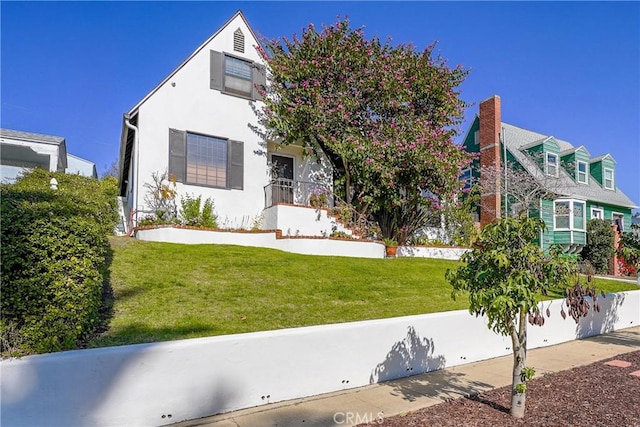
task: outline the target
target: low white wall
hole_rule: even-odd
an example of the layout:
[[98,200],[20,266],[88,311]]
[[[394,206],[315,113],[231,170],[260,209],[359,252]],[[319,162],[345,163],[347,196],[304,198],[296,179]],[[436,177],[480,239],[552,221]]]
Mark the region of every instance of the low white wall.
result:
[[293,253],[315,255],[356,257],[363,258],[384,258],[385,250],[383,244],[369,241],[308,238],[288,238],[276,239],[275,231],[251,232],[244,232],[204,230],[168,227],[137,230],[136,237],[141,240],[150,241],[189,244],[228,244],[277,249]]
[[346,229],[331,216],[327,209],[317,209],[309,207],[284,205],[274,205],[264,210],[264,229],[278,229],[282,230],[284,236],[330,236],[333,231],[341,231],[351,235],[351,230]]
[[[466,310],[378,320],[149,344],[64,352],[2,361],[1,408],[2,426],[131,426],[164,425],[184,420],[364,385],[509,354],[511,345],[510,339],[493,334],[486,326],[485,319],[472,316]],[[529,349],[639,325],[640,290],[612,295],[601,301],[601,313],[592,313],[577,325],[571,319],[563,320],[559,314],[562,300],[545,302],[542,309],[550,308],[552,314],[543,327],[529,327]]]
[[397,257],[415,257],[432,258],[454,260],[459,260],[462,255],[471,250],[467,248],[449,247],[438,247],[416,246],[399,246],[397,253]]

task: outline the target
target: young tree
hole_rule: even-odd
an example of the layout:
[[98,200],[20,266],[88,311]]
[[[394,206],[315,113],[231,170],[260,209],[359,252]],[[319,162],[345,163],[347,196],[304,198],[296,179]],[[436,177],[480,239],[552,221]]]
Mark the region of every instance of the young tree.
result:
[[361,29],[351,29],[346,19],[317,31],[311,24],[301,35],[267,42],[262,52],[270,67],[269,88],[265,95],[262,123],[267,130],[267,138],[286,144],[301,144],[310,155],[323,151],[333,164],[338,179],[343,185],[341,196],[358,210],[374,219],[401,218],[409,211],[415,213],[425,202],[419,190],[427,189],[439,195],[449,195],[459,190],[458,175],[470,160],[470,155],[453,143],[466,105],[459,97],[457,86],[462,83],[468,72],[460,66],[450,69],[443,58],[433,55],[434,44],[420,52],[410,45],[392,45],[388,39],[385,44],[376,38],[367,40]]
[[[463,255],[462,260],[466,264],[454,271],[448,270],[445,276],[454,288],[452,295],[454,299],[463,292],[468,292],[470,304],[469,309],[473,315],[487,315],[489,328],[499,334],[511,337],[513,354],[512,400],[511,415],[521,419],[525,414],[526,383],[533,375],[534,371],[526,366],[527,342],[527,323],[544,325],[544,314],[540,312],[538,303],[549,290],[565,287],[575,275],[575,264],[570,258],[562,256],[560,248],[552,248],[547,256],[534,241],[545,225],[539,218],[502,218],[484,228],[472,251]],[[574,288],[571,294],[567,293],[567,303],[571,306],[570,314],[577,320],[583,313],[585,294],[596,296],[593,289]]]

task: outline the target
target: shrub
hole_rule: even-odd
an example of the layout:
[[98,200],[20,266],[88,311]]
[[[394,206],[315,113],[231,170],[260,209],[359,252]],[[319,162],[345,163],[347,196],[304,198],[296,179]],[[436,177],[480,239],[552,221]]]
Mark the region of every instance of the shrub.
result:
[[[2,282],[2,297],[0,304],[3,354],[16,355],[56,351],[75,348],[93,333],[100,320],[103,288],[107,273],[107,260],[110,251],[107,236],[113,232],[118,219],[116,207],[117,183],[114,178],[108,177],[100,181],[80,176],[49,172],[37,169],[26,174],[13,185],[0,184],[2,217],[1,230]],[[49,183],[53,176],[58,182],[58,190],[50,190]]]
[[611,227],[610,221],[598,219],[592,219],[587,224],[587,244],[580,253],[582,260],[587,261],[592,265],[596,273],[605,274],[609,271],[609,261],[612,257],[614,253],[614,233]]
[[203,205],[201,195],[196,197],[188,194],[181,198],[181,207],[180,216],[183,224],[192,226],[213,228],[217,228],[217,216],[214,211],[214,203],[211,198],[207,198]]

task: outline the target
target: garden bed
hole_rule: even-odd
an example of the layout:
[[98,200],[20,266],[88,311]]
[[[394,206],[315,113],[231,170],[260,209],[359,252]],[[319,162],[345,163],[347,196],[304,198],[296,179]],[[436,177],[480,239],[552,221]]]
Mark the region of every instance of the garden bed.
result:
[[440,404],[407,414],[388,418],[381,423],[368,424],[368,426],[402,427],[423,426],[488,426],[638,426],[640,418],[640,407],[637,402],[640,385],[640,377],[630,374],[640,370],[640,351],[618,355],[613,359],[632,363],[629,367],[611,366],[602,361],[593,364],[535,378],[528,385],[526,414],[524,419],[516,420],[509,415],[511,386],[496,389],[474,396]]

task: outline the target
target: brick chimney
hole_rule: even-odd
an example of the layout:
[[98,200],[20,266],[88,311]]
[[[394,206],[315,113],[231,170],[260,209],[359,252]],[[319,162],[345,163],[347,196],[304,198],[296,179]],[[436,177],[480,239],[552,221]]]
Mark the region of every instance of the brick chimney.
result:
[[[499,96],[495,95],[479,103],[479,131],[480,163],[481,167],[493,167],[500,171],[501,163],[501,150],[500,143],[501,121],[501,101]],[[501,216],[500,174],[495,174],[495,182],[486,182],[481,175],[481,181],[487,190],[481,196],[480,225],[483,227]]]

